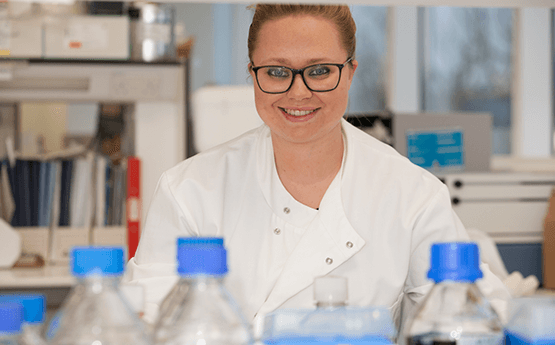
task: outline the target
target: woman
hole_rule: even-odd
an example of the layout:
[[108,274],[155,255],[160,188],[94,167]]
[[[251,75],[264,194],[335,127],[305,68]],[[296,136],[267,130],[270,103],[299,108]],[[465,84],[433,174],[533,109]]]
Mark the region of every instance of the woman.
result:
[[[465,229],[451,208],[447,188],[432,174],[414,165],[391,148],[350,125],[342,119],[347,106],[349,88],[358,64],[355,58],[355,24],[347,6],[285,5],[257,5],[249,35],[249,69],[254,83],[256,107],[264,125],[230,142],[192,157],[163,174],[152,202],[137,253],[128,266],[128,280],[146,285],[148,322],[155,318],[157,306],[175,282],[175,239],[181,236],[222,236],[228,249],[230,272],[225,282],[249,319],[255,321],[276,308],[295,307],[308,308],[313,306],[312,283],[314,277],[331,274],[348,277],[349,305],[387,305],[397,318],[400,302],[405,294],[418,302],[432,286],[426,275],[429,265],[429,250],[433,242],[468,239]],[[498,292],[500,297],[509,297],[501,282],[484,266],[485,276],[481,286],[488,293]]]

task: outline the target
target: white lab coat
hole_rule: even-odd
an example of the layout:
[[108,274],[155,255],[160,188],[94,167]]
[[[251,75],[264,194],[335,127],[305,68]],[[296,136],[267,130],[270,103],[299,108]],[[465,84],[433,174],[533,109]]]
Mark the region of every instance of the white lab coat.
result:
[[[250,320],[260,320],[263,315],[278,308],[309,308],[314,307],[312,285],[314,277],[330,274],[348,277],[348,304],[357,306],[386,305],[398,317],[400,304],[405,293],[413,301],[419,301],[432,288],[427,276],[430,246],[433,242],[469,240],[466,231],[451,207],[447,188],[435,176],[412,163],[393,149],[342,120],[342,127],[346,145],[342,168],[326,192],[317,211],[294,200],[280,182],[275,166],[269,127],[264,125],[220,146],[188,159],[162,174],[149,210],[136,255],[128,264],[125,281],[144,285],[146,290],[146,320],[151,322],[155,319],[158,306],[176,280],[176,238],[182,236],[222,236],[228,251],[229,273],[225,281],[228,288]],[[509,294],[501,282],[482,264],[485,276],[479,285],[489,297],[509,299]]]

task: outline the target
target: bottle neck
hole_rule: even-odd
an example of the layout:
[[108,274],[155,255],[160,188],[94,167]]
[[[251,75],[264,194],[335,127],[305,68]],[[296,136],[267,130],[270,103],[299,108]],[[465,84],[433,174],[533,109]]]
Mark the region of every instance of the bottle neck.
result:
[[80,288],[93,293],[99,293],[102,291],[110,289],[116,289],[120,282],[122,276],[117,276],[109,275],[111,276],[93,275],[89,275],[91,276],[78,277],[77,283]]
[[438,285],[440,284],[443,285],[475,285],[475,281],[465,280],[441,280],[443,281],[438,281],[434,284]]
[[182,276],[181,275],[180,280],[189,284],[219,284],[223,283],[225,276],[223,275],[214,275],[202,274],[198,274],[196,275],[192,275]]

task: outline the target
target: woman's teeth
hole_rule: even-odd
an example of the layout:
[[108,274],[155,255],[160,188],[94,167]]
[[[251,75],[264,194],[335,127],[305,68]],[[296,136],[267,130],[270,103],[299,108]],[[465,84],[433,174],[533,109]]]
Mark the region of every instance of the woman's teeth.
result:
[[315,111],[315,110],[304,111],[296,110],[282,109],[288,114],[294,116],[304,116],[309,114]]

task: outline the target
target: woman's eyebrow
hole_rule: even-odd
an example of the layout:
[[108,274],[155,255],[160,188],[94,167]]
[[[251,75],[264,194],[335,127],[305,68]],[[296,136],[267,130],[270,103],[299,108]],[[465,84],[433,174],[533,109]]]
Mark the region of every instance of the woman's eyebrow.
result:
[[[291,65],[291,61],[287,59],[281,58],[276,58],[274,59],[270,59],[269,58],[268,63],[264,63],[264,65],[273,64],[277,64],[285,66],[289,66]],[[330,59],[324,58],[314,58],[305,62],[304,66],[309,66],[309,65],[321,63],[326,61]]]

